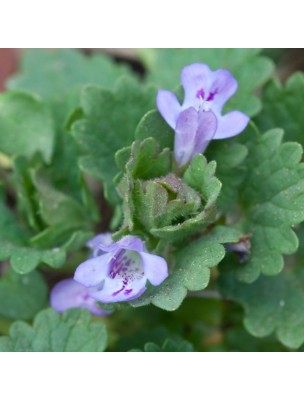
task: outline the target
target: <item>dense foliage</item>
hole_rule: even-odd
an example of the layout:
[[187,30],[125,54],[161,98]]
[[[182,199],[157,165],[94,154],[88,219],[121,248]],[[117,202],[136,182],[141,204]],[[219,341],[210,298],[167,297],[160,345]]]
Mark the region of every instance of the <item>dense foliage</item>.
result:
[[[303,162],[304,120],[301,110],[304,100],[304,75],[300,72],[291,75],[283,85],[276,77],[277,70],[272,59],[256,49],[146,49],[137,52],[144,74],[140,75],[127,63],[118,63],[103,54],[86,56],[75,50],[31,50],[24,53],[19,73],[7,82],[7,91],[0,95],[0,351],[284,351],[301,349],[304,344],[304,276],[302,263],[304,252],[304,166]],[[112,312],[104,317],[91,316],[88,310],[72,309],[61,314],[50,308],[49,293],[58,281],[73,277],[76,268],[90,256],[85,243],[97,234],[110,231],[115,241],[131,235],[141,238],[149,252],[163,257],[168,262],[169,276],[159,285],[149,285],[142,295],[130,300],[99,304],[103,309]],[[238,82],[238,92],[225,104],[224,113],[239,110],[252,118],[245,131],[235,137],[211,142],[203,154],[197,154],[181,169],[174,160],[174,131],[155,108],[158,88],[173,90],[181,100],[180,73],[182,68],[193,63],[207,63],[213,71],[220,68],[229,69]]]

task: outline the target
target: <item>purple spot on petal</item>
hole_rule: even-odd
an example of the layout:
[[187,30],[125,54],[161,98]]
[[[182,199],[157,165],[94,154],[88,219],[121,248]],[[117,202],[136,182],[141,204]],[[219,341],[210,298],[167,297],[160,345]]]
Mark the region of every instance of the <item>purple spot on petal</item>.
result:
[[119,252],[114,255],[111,261],[110,272],[110,276],[113,280],[116,276],[116,275],[120,273],[124,265],[123,259],[126,252],[126,250],[120,250]]
[[84,295],[82,297],[83,300],[85,301],[89,299],[90,297],[88,293],[84,293]]
[[125,289],[125,285],[123,285],[121,289],[113,293],[112,296],[115,296]]
[[218,92],[218,88],[217,90],[216,88],[214,92],[210,92],[208,96],[207,101],[213,101],[215,96]]
[[203,89],[201,87],[200,91],[199,89],[196,95],[197,99],[198,98],[204,99],[205,94]]
[[128,289],[124,291],[124,293],[125,295],[129,295],[133,290],[134,289]]

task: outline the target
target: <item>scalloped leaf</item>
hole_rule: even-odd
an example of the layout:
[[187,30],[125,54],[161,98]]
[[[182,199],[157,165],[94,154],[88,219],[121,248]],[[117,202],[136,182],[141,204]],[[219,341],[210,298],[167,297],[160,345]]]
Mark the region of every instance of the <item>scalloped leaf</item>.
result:
[[93,321],[91,315],[87,310],[75,309],[69,310],[62,315],[60,315],[52,309],[47,309],[40,312],[36,317],[32,326],[20,321],[16,322],[10,327],[10,336],[0,337],[0,352],[101,352],[105,350],[107,343],[107,335],[105,325],[100,321]]
[[33,49],[25,51],[21,59],[21,72],[9,79],[7,86],[10,89],[19,89],[28,91],[39,94],[42,98],[48,101],[52,106],[56,120],[58,125],[63,126],[68,117],[80,104],[80,95],[81,89],[84,85],[91,84],[99,85],[106,89],[111,89],[114,85],[118,78],[124,75],[132,75],[131,70],[127,66],[113,62],[109,57],[99,54],[94,54],[90,56],[83,55],[79,50],[69,49],[44,50]]
[[300,269],[297,271],[285,270],[275,277],[268,277],[262,276],[252,284],[242,284],[235,279],[232,274],[224,274],[220,279],[219,283],[222,294],[233,300],[242,304],[245,309],[245,316],[244,323],[247,330],[253,335],[257,337],[264,337],[269,335],[274,332],[281,343],[290,348],[296,349],[304,343],[304,316],[303,312],[304,304],[304,272]]
[[183,179],[188,186],[200,194],[205,203],[202,210],[189,217],[184,221],[176,224],[159,228],[154,228],[150,231],[153,235],[166,241],[174,241],[181,240],[203,229],[214,221],[216,213],[216,201],[219,195],[221,188],[221,183],[215,176],[216,163],[212,161],[208,164],[203,154],[198,154],[193,159],[184,174]]
[[188,291],[197,291],[205,289],[209,283],[210,275],[210,269],[218,264],[225,257],[225,251],[223,243],[238,242],[240,235],[240,231],[226,227],[219,227],[207,236],[193,242],[184,248],[176,252],[174,256],[176,263],[173,270],[170,275],[161,285],[154,287],[150,286],[144,294],[139,298],[130,302],[131,305],[135,307],[151,304],[168,311],[174,311],[179,307],[186,296]]
[[40,250],[28,247],[22,247],[19,245],[15,245],[9,242],[1,241],[0,252],[0,260],[5,260],[9,259],[12,267],[17,273],[22,274],[26,274],[33,270],[42,263],[46,264],[53,268],[60,268],[64,263],[66,259],[66,255],[65,251],[59,248],[56,248],[48,250]]
[[36,314],[39,311],[46,306],[47,302],[48,290],[47,286],[42,277],[38,271],[33,271],[25,276],[18,274],[11,269],[9,269],[5,275],[0,280],[0,315],[3,317],[14,320],[15,319],[20,319],[25,320],[33,318]]
[[[174,242],[180,241],[201,230],[214,221],[216,210],[216,200],[220,192],[221,184],[214,175],[216,166],[215,162],[208,163],[203,155],[197,155],[192,161],[182,179],[170,172],[170,154],[166,148],[160,154],[157,150],[158,146],[154,138],[148,138],[141,142],[134,142],[131,148],[131,156],[126,165],[126,172],[119,184],[119,191],[124,201],[124,224],[119,233],[128,231],[134,234],[141,231],[159,240]],[[149,167],[154,164],[153,170]]]
[[80,168],[90,175],[102,181],[105,187],[105,196],[112,202],[120,202],[112,181],[118,171],[115,161],[115,153],[122,148],[128,146],[133,142],[135,130],[142,116],[154,106],[156,89],[152,87],[143,87],[137,81],[130,79],[121,79],[113,92],[92,86],[88,86],[83,90],[81,100],[85,116],[84,118],[76,122],[73,126],[73,134],[79,144],[88,154],[80,158]]
[[[49,249],[53,247],[64,247],[68,249],[68,243],[73,240],[73,248],[75,248],[76,241],[72,239],[78,231],[82,230],[85,236],[93,230],[93,225],[98,219],[98,215],[95,208],[96,206],[90,196],[86,196],[86,188],[81,179],[78,183],[78,191],[83,193],[82,198],[78,198],[75,193],[71,193],[65,188],[69,195],[57,189],[56,184],[51,178],[53,177],[41,162],[39,156],[29,160],[23,157],[17,157],[14,161],[14,173],[13,180],[18,196],[18,208],[30,227],[34,230],[34,236],[30,239],[31,244],[38,248],[45,249]],[[78,235],[78,242],[81,235]]]
[[218,208],[221,212],[229,213],[235,202],[237,202],[238,197],[238,193],[246,175],[246,158],[248,153],[248,149],[245,145],[228,140],[221,140],[217,141],[212,141],[208,147],[205,154],[207,160],[215,160],[217,165],[216,175],[222,184],[222,188],[217,202]]
[[33,182],[37,190],[37,194],[39,195],[40,214],[45,223],[51,226],[60,224],[61,223],[69,224],[72,228],[79,227],[86,227],[88,223],[86,215],[83,208],[72,198],[57,190],[52,186],[42,174],[36,173],[33,177]]
[[164,149],[163,151],[159,152],[159,146],[157,142],[154,138],[150,137],[141,142],[137,141],[133,142],[130,151],[130,157],[128,161],[125,166],[126,171],[134,178],[138,178],[144,180],[156,178],[166,175],[170,172],[171,162],[171,155],[168,149]]
[[226,111],[235,110],[240,110],[251,116],[259,112],[261,108],[261,102],[252,92],[258,87],[268,80],[274,69],[272,61],[265,57],[259,55],[260,49],[210,49],[143,49],[139,50],[139,54],[148,70],[147,80],[156,84],[165,89],[174,89],[180,81],[180,72],[183,67],[192,63],[205,63],[209,65],[211,69],[226,68],[235,76],[239,84],[237,93],[232,98],[229,102]]
[[49,163],[51,159],[54,148],[55,134],[52,117],[48,107],[40,99],[28,94],[20,92],[8,92],[0,95],[0,150],[5,154],[13,157],[18,155],[31,156],[39,150],[45,162]]
[[19,273],[24,274],[29,272],[36,268],[41,263],[45,263],[52,267],[57,268],[63,265],[66,256],[65,251],[59,248],[56,248],[48,250],[40,250],[28,247],[29,243],[29,233],[18,224],[13,214],[3,203],[3,199],[0,198],[0,260],[10,259],[11,264],[14,270]]
[[263,99],[263,109],[260,115],[256,119],[256,124],[263,130],[267,130],[277,126],[285,130],[285,139],[300,142],[303,146],[304,142],[303,136],[304,126],[304,116],[300,110],[301,105],[304,104],[304,74],[301,72],[297,72],[290,77],[284,86],[277,80],[273,80],[268,83],[263,92],[262,101]]
[[168,125],[160,114],[157,110],[152,110],[143,116],[136,129],[135,134],[135,139],[142,141],[147,138],[152,137],[159,143],[161,149],[168,148],[173,150],[174,142],[174,130]]
[[282,143],[283,131],[279,129],[274,129],[262,135],[257,134],[250,127],[245,135],[252,136],[247,144],[249,151],[246,161],[247,173],[242,186],[241,201],[244,214],[243,231],[252,234],[251,241],[251,256],[248,262],[238,268],[235,272],[237,277],[242,281],[249,283],[257,279],[261,272],[266,275],[276,275],[281,271],[284,265],[283,254],[293,254],[298,248],[298,239],[292,228],[296,224],[302,222],[304,218],[304,164],[300,162],[302,158],[302,147],[296,143]]

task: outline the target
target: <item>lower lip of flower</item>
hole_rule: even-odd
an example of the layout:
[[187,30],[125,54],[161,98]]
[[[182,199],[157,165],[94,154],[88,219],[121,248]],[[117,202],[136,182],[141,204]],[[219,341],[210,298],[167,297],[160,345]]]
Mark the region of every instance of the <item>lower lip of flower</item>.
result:
[[115,296],[124,291],[124,295],[128,295],[134,290],[130,288],[128,290],[127,288],[131,283],[144,277],[144,272],[142,263],[140,255],[137,252],[123,249],[118,251],[113,257],[110,262],[109,278],[112,279],[119,280],[121,283],[121,288],[113,293],[112,296]]

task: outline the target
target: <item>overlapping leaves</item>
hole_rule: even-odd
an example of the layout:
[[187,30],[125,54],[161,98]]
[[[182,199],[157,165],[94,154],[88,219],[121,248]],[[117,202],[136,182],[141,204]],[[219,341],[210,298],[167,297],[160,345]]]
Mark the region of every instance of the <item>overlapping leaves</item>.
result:
[[286,346],[292,348],[297,348],[304,343],[304,316],[303,312],[304,302],[304,280],[303,269],[294,270],[286,269],[275,277],[267,277],[263,276],[253,283],[249,285],[240,283],[230,274],[223,276],[220,281],[220,285],[223,295],[231,299],[240,303],[244,306],[246,315],[244,321],[246,329],[253,335],[259,337],[263,337],[275,332],[278,339]]
[[91,56],[86,56],[75,50],[71,49],[41,50],[27,50],[22,58],[21,72],[9,80],[8,84],[8,88],[22,90],[37,94],[50,104],[56,121],[56,126],[62,126],[74,109],[80,106],[80,93],[81,89],[84,85],[91,84],[99,85],[106,89],[111,89],[119,77],[123,75],[128,75],[132,73],[125,65],[119,65],[106,56],[99,54],[95,54]]
[[11,269],[9,269],[0,281],[0,316],[13,320],[21,319],[25,320],[33,318],[36,314],[39,311],[46,306],[47,300],[47,292],[48,292],[46,284],[41,274],[37,271],[33,271],[26,275],[22,275],[18,274]]
[[[19,90],[0,96],[0,151],[9,157],[8,165],[13,167],[14,179],[10,180],[10,170],[4,171],[6,190],[18,193],[17,206],[22,215],[19,222],[2,197],[0,205],[0,260],[9,259],[12,266],[0,280],[0,315],[9,319],[31,319],[46,305],[46,285],[38,271],[31,271],[41,264],[57,267],[63,266],[67,250],[80,248],[88,237],[90,230],[99,217],[83,177],[82,170],[102,182],[110,205],[123,205],[124,218],[123,225],[117,236],[129,233],[139,235],[147,242],[148,248],[167,258],[170,269],[169,278],[157,287],[150,286],[141,297],[130,302],[133,307],[151,304],[165,310],[176,310],[189,292],[205,289],[210,280],[210,269],[222,261],[225,255],[224,243],[237,242],[242,234],[249,233],[252,247],[250,259],[241,265],[231,258],[221,267],[220,290],[224,296],[242,304],[245,309],[245,327],[253,336],[262,337],[274,333],[283,344],[291,348],[298,348],[304,341],[304,322],[301,311],[304,305],[304,278],[301,269],[288,266],[283,270],[284,255],[296,252],[298,241],[292,227],[304,220],[304,176],[301,146],[295,143],[283,143],[281,130],[273,130],[261,135],[250,128],[239,137],[210,144],[204,156],[196,156],[185,173],[176,170],[172,156],[174,133],[154,109],[156,89],[134,79],[129,69],[100,56],[86,58],[77,52],[60,50],[56,52],[27,52],[20,75],[11,80],[9,87]],[[228,104],[227,110],[238,109],[252,116],[261,110],[261,101],[251,93],[268,79],[272,71],[272,63],[253,49],[163,49],[140,52],[147,68],[146,81],[167,89],[174,89],[178,86],[181,68],[194,62],[206,62],[212,69],[228,68],[240,83],[238,91]],[[0,338],[0,351],[103,351],[106,344],[105,328],[101,322],[93,322],[86,311],[74,310],[60,316],[50,309],[38,314],[32,326],[22,322],[13,323],[9,336]],[[285,139],[303,142],[304,120],[299,108],[303,101],[304,85],[303,74],[295,74],[284,87],[276,81],[270,82],[263,94],[264,108],[256,120],[259,127],[266,130],[278,126],[286,130]],[[144,351],[180,351],[192,349],[188,343],[167,341],[161,345],[147,344]],[[239,229],[213,227],[213,224],[235,223]],[[68,131],[72,126],[72,136]]]
[[121,231],[134,234],[142,232],[150,236],[168,242],[174,242],[179,241],[203,229],[214,220],[216,209],[216,201],[221,189],[221,184],[215,176],[216,163],[212,161],[208,164],[205,158],[201,155],[196,156],[182,177],[178,176],[179,172],[174,173],[174,163],[172,159],[172,153],[173,131],[164,123],[157,111],[151,111],[143,117],[137,128],[135,135],[139,140],[135,141],[132,146],[121,150],[116,155],[116,162],[121,171],[115,179],[124,204],[124,223]]
[[46,105],[40,99],[26,93],[10,92],[0,95],[0,151],[9,156],[19,156],[17,155],[31,156],[38,150],[41,154],[46,162],[50,162],[54,150],[55,134],[54,126],[50,111]]
[[258,126],[265,130],[277,127],[284,129],[285,133],[285,140],[289,140],[296,141],[304,145],[304,115],[301,111],[301,107],[304,102],[304,74],[300,72],[297,72],[289,78],[284,87],[278,80],[274,80],[269,83],[264,90],[262,100],[263,98],[263,110],[256,120]]
[[118,201],[118,197],[113,183],[113,179],[118,171],[115,161],[115,153],[122,148],[131,144],[134,138],[134,133],[137,125],[144,114],[154,106],[156,89],[152,87],[142,87],[135,80],[129,79],[124,79],[119,82],[114,91],[111,91],[92,86],[85,88],[82,94],[81,102],[84,113],[84,118],[76,122],[73,128],[73,132],[74,136],[87,155],[81,157],[80,162],[80,167],[90,175],[102,181],[106,191],[106,196],[110,202],[114,203]]
[[139,298],[129,303],[136,307],[149,304],[152,304],[168,311],[176,310],[179,307],[189,291],[196,291],[205,289],[209,282],[210,278],[210,268],[214,267],[224,258],[225,254],[224,243],[238,242],[240,235],[240,231],[224,227],[217,229],[212,233],[201,238],[189,244],[179,251],[176,251],[172,260],[174,260],[174,267],[169,277],[160,285],[156,287],[151,287]]
[[24,274],[29,272],[36,268],[41,262],[55,268],[61,267],[65,260],[65,252],[58,248],[47,250],[41,250],[30,247],[29,239],[30,235],[24,228],[20,226],[12,212],[5,206],[3,196],[0,200],[0,260],[10,259],[11,265],[16,272]]
[[106,348],[107,342],[107,335],[105,325],[100,321],[94,322],[89,312],[85,310],[76,309],[70,310],[62,315],[60,315],[51,309],[47,309],[37,314],[32,326],[24,322],[15,322],[10,329],[9,336],[0,337],[0,352],[76,352],[101,352]]
[[268,275],[277,275],[282,269],[284,264],[283,255],[293,253],[297,250],[298,242],[296,235],[291,227],[301,222],[304,218],[303,204],[304,200],[304,164],[300,163],[302,156],[302,147],[296,143],[282,143],[283,131],[279,129],[272,130],[262,135],[255,133],[250,127],[244,135],[245,140],[249,140],[247,144],[249,151],[246,161],[247,173],[242,185],[241,198],[242,211],[244,215],[243,224],[243,231],[252,234],[251,241],[252,247],[251,256],[248,262],[237,269],[236,274],[239,279],[245,282],[253,282],[262,273]]

